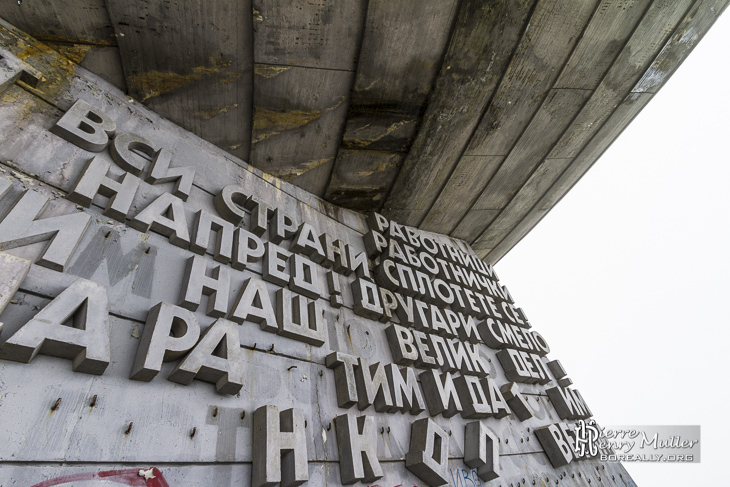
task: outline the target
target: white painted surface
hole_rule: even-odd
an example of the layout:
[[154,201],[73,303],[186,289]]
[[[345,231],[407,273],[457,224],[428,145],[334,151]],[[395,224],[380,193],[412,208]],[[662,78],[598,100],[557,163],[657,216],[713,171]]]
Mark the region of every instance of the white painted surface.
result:
[[728,330],[727,304],[730,293],[730,227],[727,222],[730,206],[727,115],[730,110],[730,95],[725,84],[730,75],[726,52],[730,42],[730,15],[724,14],[672,78],[582,180],[544,220],[495,267],[503,281],[508,283],[515,299],[552,346],[551,357],[560,359],[601,424],[700,424],[702,428],[702,462],[698,465],[624,464],[640,487],[686,485],[718,485],[726,483],[728,425],[724,406],[730,398],[725,382]]

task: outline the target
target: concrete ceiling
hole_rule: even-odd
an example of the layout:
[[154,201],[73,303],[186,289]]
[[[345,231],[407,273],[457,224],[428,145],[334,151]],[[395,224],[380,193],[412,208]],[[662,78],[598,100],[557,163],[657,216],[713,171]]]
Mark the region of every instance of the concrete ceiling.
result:
[[494,264],[562,198],[669,78],[726,7],[728,0],[498,0],[490,1],[448,0],[253,0],[228,1],[20,0],[0,3],[0,17],[122,89],[158,113],[247,162],[341,206],[363,211],[376,210],[405,224],[463,239],[486,261]]

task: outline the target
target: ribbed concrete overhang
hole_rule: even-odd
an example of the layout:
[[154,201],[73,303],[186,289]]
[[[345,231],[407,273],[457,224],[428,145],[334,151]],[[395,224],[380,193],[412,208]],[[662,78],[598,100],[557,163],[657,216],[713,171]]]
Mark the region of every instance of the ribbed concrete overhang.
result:
[[348,0],[299,3],[282,0],[189,2],[98,0],[87,2],[51,0],[44,2],[6,2],[0,5],[0,17],[89,70],[98,74],[156,112],[267,173],[290,182],[337,205],[364,212],[377,211],[401,223],[463,239],[488,263],[495,263],[550,211],[666,82],[727,6],[727,0],[539,0],[481,2],[466,0]]

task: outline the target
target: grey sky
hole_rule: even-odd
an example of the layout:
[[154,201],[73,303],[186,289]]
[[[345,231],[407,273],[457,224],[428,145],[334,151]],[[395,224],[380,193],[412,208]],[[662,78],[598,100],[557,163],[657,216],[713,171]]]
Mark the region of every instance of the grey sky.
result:
[[725,482],[728,428],[725,416],[730,394],[725,380],[730,321],[724,311],[730,301],[730,225],[730,162],[728,157],[730,93],[724,84],[730,77],[727,49],[730,45],[730,14],[724,14],[667,84],[560,204],[495,268],[537,330],[542,333],[552,346],[551,358],[559,358],[601,424],[700,424],[702,428],[702,459],[699,465],[625,464],[639,487],[681,485],[719,485]]

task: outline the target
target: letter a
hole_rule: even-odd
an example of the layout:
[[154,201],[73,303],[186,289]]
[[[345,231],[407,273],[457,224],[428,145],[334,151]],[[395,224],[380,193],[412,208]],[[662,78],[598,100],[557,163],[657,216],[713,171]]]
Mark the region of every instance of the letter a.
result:
[[79,278],[4,343],[0,347],[0,358],[26,363],[30,363],[37,354],[41,354],[71,359],[74,371],[98,375],[103,374],[110,361],[110,344],[108,314],[108,301],[106,288],[99,283]]

